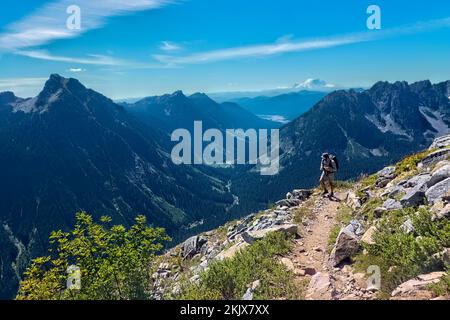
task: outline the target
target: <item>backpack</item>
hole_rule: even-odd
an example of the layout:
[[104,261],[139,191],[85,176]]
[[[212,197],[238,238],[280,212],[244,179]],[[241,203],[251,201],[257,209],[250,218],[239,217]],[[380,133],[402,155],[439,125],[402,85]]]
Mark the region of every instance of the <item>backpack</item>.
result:
[[330,158],[333,162],[334,160],[334,162],[336,166],[336,169],[338,172],[339,168],[339,162],[336,156],[335,155],[331,155]]

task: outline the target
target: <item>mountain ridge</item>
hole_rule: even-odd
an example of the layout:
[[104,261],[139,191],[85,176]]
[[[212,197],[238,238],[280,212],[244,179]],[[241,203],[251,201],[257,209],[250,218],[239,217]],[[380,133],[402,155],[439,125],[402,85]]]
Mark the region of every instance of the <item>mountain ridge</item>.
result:
[[29,99],[13,98],[12,94],[0,95],[8,97],[0,107],[0,177],[4,183],[0,188],[4,198],[0,205],[1,212],[0,216],[2,251],[0,258],[5,266],[1,272],[1,297],[8,297],[17,288],[17,277],[29,262],[29,257],[42,253],[45,248],[45,240],[51,230],[69,228],[73,221],[73,215],[79,211],[88,211],[95,216],[107,214],[127,226],[137,214],[145,214],[151,223],[165,227],[176,242],[198,229],[214,225],[219,221],[227,219],[229,209],[233,207],[234,199],[227,187],[226,179],[217,174],[213,177],[205,169],[173,165],[166,147],[159,143],[167,138],[159,129],[147,126],[111,100],[96,92],[86,88],[77,81],[53,75],[38,96]]
[[[424,149],[435,137],[450,133],[450,100],[447,96],[449,80],[430,86],[429,81],[410,84],[403,82],[390,83],[386,82],[378,82],[371,88],[362,92],[351,90],[340,90],[330,93],[303,115],[280,128],[280,172],[276,178],[265,178],[257,176],[256,172],[249,172],[233,180],[234,193],[238,194],[243,202],[257,200],[260,206],[274,201],[290,190],[300,186],[308,188],[316,184],[320,175],[319,166],[321,153],[326,152],[336,154],[342,165],[337,177],[344,180],[357,178],[361,174],[377,171],[387,164],[397,162],[405,155]],[[258,195],[251,192],[258,186]],[[238,187],[243,185],[249,188]]]

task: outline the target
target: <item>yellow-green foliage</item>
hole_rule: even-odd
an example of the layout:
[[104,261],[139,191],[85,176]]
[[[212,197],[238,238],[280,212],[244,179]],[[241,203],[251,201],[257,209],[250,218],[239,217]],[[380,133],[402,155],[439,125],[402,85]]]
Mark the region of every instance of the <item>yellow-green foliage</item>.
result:
[[428,288],[430,290],[437,296],[450,296],[450,271],[448,271],[446,275],[441,279],[441,281],[435,284],[431,284]]
[[368,221],[370,224],[375,219],[374,214],[375,209],[379,208],[382,204],[383,200],[379,198],[371,198],[364,204],[360,211],[362,216],[364,220]]
[[361,198],[365,198],[366,194],[365,196],[364,190],[365,190],[368,188],[374,188],[377,180],[377,175],[375,174],[362,179],[359,183],[359,187],[356,193],[357,196]]
[[437,150],[428,150],[412,155],[408,156],[401,161],[396,165],[396,174],[399,175],[406,172],[409,172],[417,170],[417,166],[421,160],[422,161],[426,156]]
[[185,287],[181,299],[186,300],[196,300],[219,299],[229,300],[240,299],[246,291],[248,286],[258,279],[262,283],[255,293],[254,299],[265,299],[298,298],[298,291],[295,286],[292,272],[288,271],[285,266],[279,262],[275,256],[285,254],[290,250],[292,243],[291,239],[283,233],[278,232],[270,234],[263,239],[254,243],[249,247],[239,252],[232,258],[221,261],[214,262],[207,271],[201,274],[200,284],[190,284]]
[[354,184],[352,181],[345,181],[337,180],[336,182],[335,180],[334,186],[336,189],[341,190],[349,189],[353,188]]
[[[21,283],[17,299],[31,300],[70,299],[114,300],[119,299],[150,299],[149,292],[151,281],[151,274],[150,265],[154,257],[163,247],[163,242],[170,240],[163,229],[148,228],[145,216],[138,216],[135,220],[135,225],[128,229],[121,225],[111,225],[110,217],[102,217],[100,223],[95,223],[90,215],[83,212],[76,214],[76,223],[74,229],[68,232],[58,231],[52,233],[50,237],[51,248],[48,256],[35,259],[25,273],[24,279]],[[81,290],[66,290],[67,270],[70,265],[75,265],[81,269]]]
[[[430,212],[426,209],[421,209],[416,213],[411,209],[390,212],[390,215],[382,219],[378,231],[374,237],[375,245],[364,245],[368,253],[367,255],[360,254],[356,259],[358,267],[362,270],[366,270],[369,265],[376,265],[380,267],[382,274],[382,292],[389,293],[400,283],[421,274],[444,268],[442,259],[433,257],[433,255],[442,251],[444,247],[450,246],[450,222],[446,219],[438,221],[432,221]],[[408,233],[404,232],[401,227],[407,216],[411,217],[414,228],[414,232]]]

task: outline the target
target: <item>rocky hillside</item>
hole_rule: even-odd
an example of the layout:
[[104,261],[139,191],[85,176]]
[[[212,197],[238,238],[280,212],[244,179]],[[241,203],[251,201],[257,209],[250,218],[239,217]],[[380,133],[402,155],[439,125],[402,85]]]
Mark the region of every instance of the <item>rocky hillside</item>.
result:
[[408,157],[399,162],[353,184],[341,183],[335,199],[323,198],[318,190],[296,190],[287,194],[286,199],[277,202],[274,207],[230,223],[220,228],[191,238],[159,258],[154,275],[154,298],[159,299],[261,299],[331,299],[336,300],[359,299],[450,299],[450,279],[449,269],[450,259],[450,135],[435,140],[430,149]]
[[434,84],[427,80],[411,84],[404,82],[379,82],[366,91],[342,90],[331,93],[318,102],[310,111],[283,127],[280,132],[280,169],[280,173],[275,177],[262,178],[254,172],[239,176],[233,181],[234,193],[239,195],[242,203],[256,201],[262,204],[275,201],[300,184],[304,188],[315,186],[320,175],[318,168],[321,154],[326,151],[337,155],[341,165],[340,175],[341,179],[356,179],[361,174],[377,171],[389,164],[395,163],[406,155],[425,149],[431,144],[434,138],[450,133],[450,81]]

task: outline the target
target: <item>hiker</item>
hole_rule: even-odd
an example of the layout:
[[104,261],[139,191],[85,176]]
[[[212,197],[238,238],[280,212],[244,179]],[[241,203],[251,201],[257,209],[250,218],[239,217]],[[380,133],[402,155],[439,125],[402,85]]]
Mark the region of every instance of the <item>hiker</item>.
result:
[[325,197],[328,193],[328,192],[326,184],[328,182],[330,189],[329,197],[334,197],[334,176],[338,169],[338,166],[337,161],[334,156],[330,156],[330,154],[326,153],[322,154],[320,170],[322,171],[322,174],[320,180],[320,185],[324,191],[323,194]]

